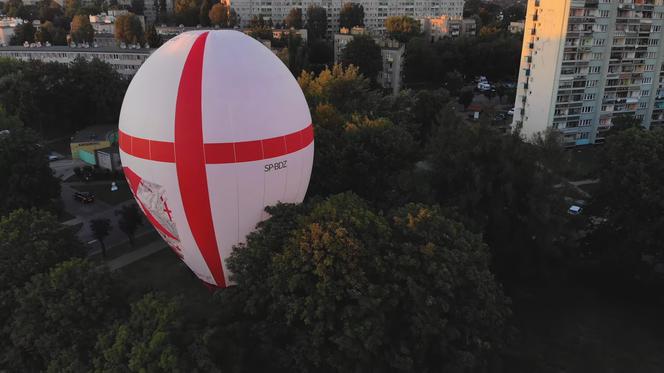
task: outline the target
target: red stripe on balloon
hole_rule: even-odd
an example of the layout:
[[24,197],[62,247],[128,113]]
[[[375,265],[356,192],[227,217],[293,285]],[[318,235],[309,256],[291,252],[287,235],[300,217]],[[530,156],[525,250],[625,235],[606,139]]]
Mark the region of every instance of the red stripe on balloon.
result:
[[211,208],[209,199],[202,122],[202,89],[203,67],[205,44],[208,32],[199,35],[193,44],[184,65],[180,80],[176,104],[175,117],[175,162],[179,186],[185,214],[195,241],[206,263],[218,286],[225,287],[225,282],[222,265],[213,224]]
[[[287,135],[260,140],[251,141],[220,143],[210,143],[204,144],[206,164],[222,164],[246,162],[274,158],[295,152],[304,148],[313,142],[313,128],[311,124],[303,129]],[[143,143],[148,140],[132,136],[120,131],[119,136],[121,150],[125,153],[138,158],[161,162],[175,162],[175,149],[173,143],[153,140],[148,141],[149,152],[142,148],[138,149],[135,144],[144,147]]]

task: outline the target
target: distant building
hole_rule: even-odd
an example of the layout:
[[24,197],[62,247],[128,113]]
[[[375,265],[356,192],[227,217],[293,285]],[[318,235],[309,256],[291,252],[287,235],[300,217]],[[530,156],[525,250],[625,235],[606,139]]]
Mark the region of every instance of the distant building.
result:
[[[393,94],[398,94],[402,85],[405,45],[394,40],[384,39],[380,39],[376,41],[381,50],[381,64],[382,68],[377,77],[377,81],[383,88],[391,90]],[[342,33],[334,35],[334,63],[340,63],[343,51],[346,46],[355,36],[366,34],[364,28],[353,28],[352,30],[342,29]]]
[[[385,21],[387,17],[406,15],[414,18],[427,17],[437,17],[443,15],[454,17],[462,17],[465,0],[431,0],[411,2],[396,0],[385,0],[381,1],[369,0],[355,0],[354,2],[363,6],[365,15],[364,22],[366,28],[373,34],[383,35],[385,31]],[[267,20],[271,20],[275,23],[282,22],[293,8],[300,8],[306,23],[306,10],[311,5],[323,7],[327,13],[328,35],[333,35],[338,32],[340,12],[344,2],[337,0],[306,0],[295,2],[288,0],[229,0],[231,6],[237,13],[240,19],[241,26],[247,27],[254,16],[260,16]]]
[[31,60],[40,60],[46,62],[72,63],[79,56],[89,60],[96,58],[108,63],[117,71],[121,74],[127,76],[133,76],[138,70],[142,64],[155,49],[124,49],[117,47],[81,48],[74,48],[66,46],[53,46],[47,47],[31,48],[20,46],[10,46],[8,47],[0,47],[0,57],[8,57],[26,61]]
[[303,42],[307,42],[308,38],[308,33],[307,29],[274,29],[273,28],[272,33],[274,39],[281,39],[288,38],[288,36],[292,33],[293,33],[301,38]]
[[14,34],[15,27],[24,23],[23,19],[17,18],[0,18],[0,46],[4,46],[9,45],[11,39]]
[[476,36],[476,20],[471,18],[465,19],[457,17],[451,17],[444,15],[439,17],[425,17],[417,19],[421,25],[421,29],[427,38],[429,40],[433,42],[445,37]]
[[523,33],[525,29],[525,20],[520,20],[522,21],[511,22],[508,28],[509,32],[513,34],[516,34]]
[[115,16],[111,16],[105,13],[97,15],[90,15],[89,20],[95,32],[95,33],[108,34],[114,34],[115,30]]
[[366,29],[359,27],[354,27],[350,30],[346,28],[342,28],[339,33],[335,34],[333,38],[334,58],[334,62],[335,64],[340,62],[342,53],[347,43],[354,39],[355,35],[362,35],[366,34]]
[[522,133],[528,137],[551,128],[560,131],[565,145],[569,146],[602,143],[616,115],[630,115],[640,120],[644,128],[664,127],[664,3],[660,0],[609,1],[587,0],[559,0],[551,1],[529,0],[517,88],[513,126],[522,128]]
[[107,148],[113,144],[117,144],[117,138],[118,134],[116,126],[108,125],[95,125],[76,132],[71,138],[70,147],[72,159],[80,159],[90,164],[96,164],[96,159],[95,150]]
[[382,70],[378,75],[377,81],[383,88],[391,90],[393,95],[398,94],[401,89],[403,74],[403,66],[405,49],[405,45],[393,40],[387,40],[379,43],[381,47]]
[[113,146],[95,150],[96,159],[96,163],[100,168],[105,169],[111,171],[121,170],[122,166],[119,153],[119,150],[117,146]]

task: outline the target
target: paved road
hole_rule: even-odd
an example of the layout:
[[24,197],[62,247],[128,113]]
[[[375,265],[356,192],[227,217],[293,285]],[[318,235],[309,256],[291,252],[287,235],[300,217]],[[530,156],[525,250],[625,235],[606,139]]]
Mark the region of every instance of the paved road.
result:
[[163,240],[159,239],[148,244],[134,250],[124,255],[114,259],[106,262],[107,267],[112,271],[114,271],[144,258],[166,248],[167,247]]

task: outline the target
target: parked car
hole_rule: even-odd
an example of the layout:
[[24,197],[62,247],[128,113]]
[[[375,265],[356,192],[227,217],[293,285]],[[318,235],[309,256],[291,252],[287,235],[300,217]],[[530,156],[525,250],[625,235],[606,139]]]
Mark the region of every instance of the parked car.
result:
[[75,200],[80,201],[80,202],[85,204],[94,202],[95,197],[93,193],[89,192],[75,192],[73,196]]
[[506,113],[510,116],[513,116],[515,111],[515,108],[511,108],[513,109],[511,109]]
[[60,159],[61,158],[57,155],[53,154],[49,154],[48,157],[49,162],[56,161]]
[[481,91],[491,91],[493,87],[487,82],[481,82],[477,84],[477,89]]

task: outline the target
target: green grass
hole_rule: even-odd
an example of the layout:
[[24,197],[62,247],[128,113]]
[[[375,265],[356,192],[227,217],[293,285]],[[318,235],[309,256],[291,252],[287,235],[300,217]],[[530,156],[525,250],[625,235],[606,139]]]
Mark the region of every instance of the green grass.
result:
[[137,297],[149,291],[161,292],[171,296],[182,296],[182,303],[187,314],[196,318],[202,318],[210,315],[215,311],[210,301],[212,294],[204,285],[170,249],[164,249],[141,260],[122,268],[115,272],[118,277],[126,282],[132,290],[133,297]]
[[593,179],[597,177],[599,169],[598,160],[599,155],[604,149],[604,147],[600,145],[595,146],[589,146],[585,147],[568,149],[567,151],[569,155],[570,161],[569,170],[565,176],[572,181],[587,179]]
[[83,192],[90,192],[94,193],[96,198],[110,205],[117,205],[131,199],[132,195],[128,185],[126,181],[115,181],[119,189],[112,193],[110,189],[111,184],[110,180],[108,183],[98,184],[85,184],[73,186],[74,189]]

